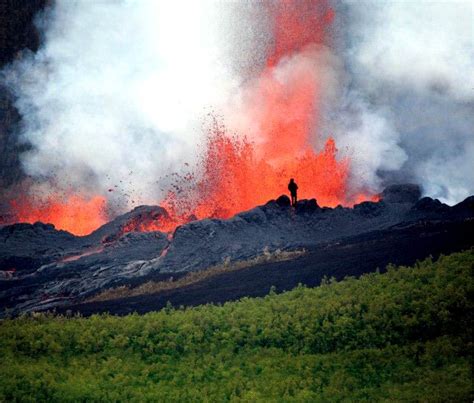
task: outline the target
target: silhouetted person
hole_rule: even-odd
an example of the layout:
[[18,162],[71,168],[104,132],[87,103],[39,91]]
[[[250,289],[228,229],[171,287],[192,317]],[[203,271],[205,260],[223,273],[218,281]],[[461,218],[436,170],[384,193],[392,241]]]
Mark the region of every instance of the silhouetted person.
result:
[[296,205],[297,201],[297,191],[298,187],[293,178],[291,178],[289,183],[288,186],[288,190],[290,191],[291,197],[291,203],[294,207]]

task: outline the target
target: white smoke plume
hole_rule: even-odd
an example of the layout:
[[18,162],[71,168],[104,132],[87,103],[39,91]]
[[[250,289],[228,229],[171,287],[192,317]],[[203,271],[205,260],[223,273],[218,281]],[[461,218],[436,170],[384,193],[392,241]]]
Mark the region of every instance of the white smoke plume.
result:
[[60,186],[105,193],[116,184],[127,194],[132,194],[142,202],[155,201],[162,195],[156,180],[178,169],[183,162],[192,162],[200,139],[202,117],[210,107],[220,104],[234,83],[232,74],[224,62],[221,29],[217,23],[225,15],[217,4],[186,2],[124,1],[55,1],[53,8],[37,18],[44,34],[42,46],[36,54],[28,54],[4,71],[4,78],[18,98],[16,104],[23,118],[23,138],[33,145],[33,151],[22,156],[26,174],[36,177],[51,178]]
[[[341,9],[344,14],[345,32],[346,36],[344,53],[351,78],[351,86],[357,90],[364,104],[374,111],[385,110],[384,117],[377,112],[374,122],[364,113],[358,115],[361,121],[372,127],[356,135],[353,142],[348,143],[358,149],[358,139],[365,138],[379,128],[382,136],[381,148],[367,152],[367,159],[374,158],[386,161],[379,166],[379,176],[387,180],[412,181],[422,184],[425,194],[451,204],[458,202],[474,192],[474,2],[470,0],[423,1],[379,1],[363,2],[345,1]],[[396,159],[388,158],[384,151],[391,153],[395,139],[406,154],[406,161],[395,174],[387,175],[386,169],[397,167]]]

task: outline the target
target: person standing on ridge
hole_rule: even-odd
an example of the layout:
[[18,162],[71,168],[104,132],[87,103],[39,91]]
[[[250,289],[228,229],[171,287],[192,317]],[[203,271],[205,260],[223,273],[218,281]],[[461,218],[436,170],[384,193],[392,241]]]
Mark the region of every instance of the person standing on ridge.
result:
[[297,202],[297,193],[298,185],[295,183],[293,178],[291,178],[289,183],[288,186],[288,190],[290,191],[291,197],[291,202],[292,206],[295,206]]

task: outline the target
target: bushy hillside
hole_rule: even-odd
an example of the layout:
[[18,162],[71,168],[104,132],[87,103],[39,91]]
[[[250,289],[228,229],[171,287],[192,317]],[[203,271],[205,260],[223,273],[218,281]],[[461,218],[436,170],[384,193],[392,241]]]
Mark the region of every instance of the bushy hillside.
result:
[[474,250],[441,258],[434,263],[428,259],[412,268],[390,268],[386,274],[368,274],[358,279],[347,279],[339,283],[328,281],[314,289],[300,287],[279,296],[272,292],[265,298],[246,299],[221,306],[205,306],[189,309],[166,308],[160,312],[122,317],[100,316],[67,318],[41,315],[0,321],[0,401],[67,400],[162,401],[342,401],[386,400],[395,401],[473,401],[471,376]]

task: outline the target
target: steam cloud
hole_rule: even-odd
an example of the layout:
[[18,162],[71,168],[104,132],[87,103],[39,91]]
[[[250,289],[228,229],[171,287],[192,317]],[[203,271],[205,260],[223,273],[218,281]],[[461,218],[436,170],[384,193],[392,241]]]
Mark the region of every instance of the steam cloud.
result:
[[[368,142],[357,148],[357,138],[368,139],[380,128],[379,147],[373,147],[365,157],[386,160],[378,168],[378,176],[386,182],[411,180],[423,185],[424,193],[448,203],[458,202],[474,192],[474,65],[474,4],[471,0],[459,1],[437,1],[358,2],[347,1],[341,6],[345,27],[344,56],[351,79],[351,88],[358,92],[365,106],[374,111],[381,110],[372,119],[365,113],[355,115],[367,129],[359,131],[353,144],[361,153]],[[406,161],[397,169],[402,157],[386,159],[386,153],[393,149],[389,142],[397,141],[406,156]],[[395,167],[395,172],[386,172]],[[371,167],[367,162],[363,167]]]
[[[264,14],[256,3],[120,1],[57,1],[53,8],[37,19],[44,35],[43,46],[36,54],[29,54],[3,71],[4,80],[18,97],[16,105],[23,117],[23,137],[35,147],[23,156],[24,170],[36,178],[55,178],[56,184],[104,193],[113,185],[123,181],[124,192],[143,202],[155,202],[164,195],[156,180],[180,169],[184,162],[193,163],[202,138],[201,119],[211,107],[222,110],[229,126],[258,140],[258,128],[252,125],[251,114],[244,100],[252,97],[250,84],[263,61],[263,50],[270,39]],[[275,69],[282,79],[291,74],[289,68],[310,68],[316,70],[321,90],[320,123],[314,130],[313,145],[319,148],[327,135],[334,135],[341,153],[352,156],[352,187],[377,191],[388,182],[411,180],[422,184],[426,194],[453,204],[474,192],[474,113],[473,2],[359,2],[345,1],[336,3],[335,42],[334,48],[320,48],[294,55]]]
[[221,103],[233,84],[232,74],[223,62],[222,47],[218,42],[222,37],[217,26],[219,7],[191,2],[117,1],[57,1],[52,9],[37,18],[44,34],[43,47],[35,54],[29,54],[3,72],[5,79],[18,97],[16,105],[23,117],[23,137],[35,147],[33,151],[23,156],[24,170],[36,178],[53,178],[56,186],[104,193],[118,183],[125,194],[131,194],[142,202],[156,202],[161,192],[156,180],[178,169],[184,161],[192,162],[200,135],[201,119],[207,108]]

